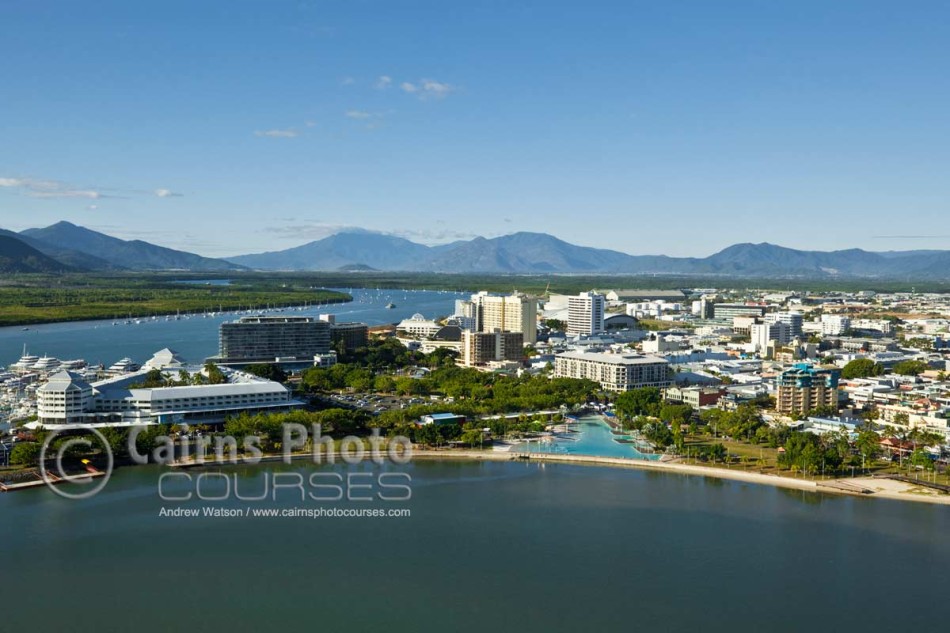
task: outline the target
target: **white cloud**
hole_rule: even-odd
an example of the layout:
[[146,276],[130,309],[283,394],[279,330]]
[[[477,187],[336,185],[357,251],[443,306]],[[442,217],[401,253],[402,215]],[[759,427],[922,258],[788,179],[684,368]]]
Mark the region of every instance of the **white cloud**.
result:
[[[15,189],[22,195],[29,197],[41,199],[86,199],[91,200],[124,198],[137,196],[152,195],[164,198],[181,196],[182,194],[163,188],[151,190],[90,187],[79,187],[60,181],[29,178],[0,177],[0,187]],[[97,205],[89,205],[87,209],[96,209]]]
[[67,188],[64,184],[56,181],[48,180],[42,180],[27,178],[0,178],[0,187],[19,188],[31,191],[55,191]]
[[378,78],[375,84],[375,88],[379,90],[384,90],[389,88],[392,84],[392,78],[388,76],[384,75]]
[[64,189],[53,191],[28,191],[25,195],[35,198],[74,198],[99,199],[107,196],[95,190],[78,190]]
[[254,132],[255,136],[261,137],[278,138],[295,138],[299,136],[299,132],[291,127],[287,129],[273,129]]
[[421,83],[424,94],[440,98],[445,96],[455,91],[455,87],[450,84],[433,80],[423,79]]
[[86,207],[87,210],[93,211],[98,209],[98,205],[92,204]]
[[341,84],[345,86],[347,86],[354,85],[356,82],[354,78],[350,77],[346,77],[341,80]]
[[117,197],[115,196],[107,196],[98,191],[91,189],[77,189],[59,181],[22,178],[2,177],[0,181],[0,187],[16,189],[20,190],[24,195],[35,198],[77,198],[96,199],[106,197]]
[[305,120],[305,126],[309,128],[315,127],[316,126],[316,122],[311,120],[307,120],[306,122]]
[[374,118],[379,116],[375,114],[370,112],[354,109],[345,111],[344,115],[348,118],[356,120],[366,120]]
[[442,98],[451,93],[456,91],[456,87],[448,83],[430,79],[422,79],[417,82],[404,82],[400,84],[400,88],[407,93],[417,95],[420,99],[435,98]]

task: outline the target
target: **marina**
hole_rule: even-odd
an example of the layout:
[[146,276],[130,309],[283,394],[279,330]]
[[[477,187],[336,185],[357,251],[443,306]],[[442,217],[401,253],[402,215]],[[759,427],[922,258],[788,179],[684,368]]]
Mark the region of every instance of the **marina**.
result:
[[[89,381],[134,372],[158,350],[169,348],[191,363],[200,365],[205,359],[217,353],[218,329],[223,322],[235,320],[247,311],[170,315],[146,319],[108,320],[58,323],[33,326],[25,330],[18,327],[0,328],[0,367],[6,366],[7,370],[0,370],[0,430],[10,423],[36,416],[35,391],[53,373],[64,370],[75,372]],[[333,314],[343,321],[359,321],[372,325],[392,323],[418,312],[430,315],[447,315],[452,312],[455,300],[465,294],[444,291],[363,289],[338,289],[353,296],[352,302],[253,311],[253,314],[290,314],[315,317],[321,314]]]
[[[0,328],[0,367],[15,363],[22,356],[24,344],[31,354],[41,357],[48,355],[63,358],[81,358],[90,364],[108,366],[125,356],[141,364],[156,351],[166,347],[173,349],[189,361],[198,362],[217,353],[218,328],[222,322],[234,320],[246,314],[291,314],[316,317],[321,314],[334,314],[339,321],[360,321],[371,326],[395,323],[416,313],[422,313],[430,317],[450,315],[454,308],[454,300],[468,296],[464,293],[444,291],[336,288],[353,296],[352,302],[263,310],[171,315],[137,320],[111,320],[68,322],[31,326],[27,332],[16,326]],[[386,308],[392,302],[396,307]]]

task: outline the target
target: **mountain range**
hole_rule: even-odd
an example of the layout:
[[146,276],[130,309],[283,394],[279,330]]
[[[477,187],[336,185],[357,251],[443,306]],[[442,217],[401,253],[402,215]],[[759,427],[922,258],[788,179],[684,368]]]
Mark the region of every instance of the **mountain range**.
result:
[[767,243],[734,245],[705,258],[626,254],[618,251],[579,246],[542,233],[521,232],[494,238],[478,237],[437,246],[425,246],[396,236],[357,230],[343,232],[287,250],[231,257],[228,261],[257,270],[364,270],[461,273],[558,273],[714,275],[718,276],[835,278],[891,278],[950,279],[950,251],[894,251],[882,253],[853,249],[826,252],[797,250]]
[[245,270],[282,271],[375,271],[515,274],[641,274],[773,278],[866,278],[918,280],[950,280],[950,251],[925,250],[876,252],[853,249],[834,251],[809,251],[792,249],[766,243],[741,243],[704,258],[651,255],[632,255],[617,251],[575,245],[543,233],[521,232],[494,238],[478,237],[435,246],[419,244],[397,236],[363,230],[349,230],[285,250],[214,259],[137,240],[123,240],[67,222],[59,222],[48,227],[15,232],[0,230],[0,272],[131,271],[182,270],[200,272],[219,272]]

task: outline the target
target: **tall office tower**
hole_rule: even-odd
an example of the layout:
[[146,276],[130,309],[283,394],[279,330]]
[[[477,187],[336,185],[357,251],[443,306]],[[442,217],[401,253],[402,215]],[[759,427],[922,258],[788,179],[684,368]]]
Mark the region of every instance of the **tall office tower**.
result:
[[605,296],[591,292],[584,292],[575,297],[570,297],[568,304],[568,322],[567,335],[591,335],[604,331],[604,318],[606,302]]

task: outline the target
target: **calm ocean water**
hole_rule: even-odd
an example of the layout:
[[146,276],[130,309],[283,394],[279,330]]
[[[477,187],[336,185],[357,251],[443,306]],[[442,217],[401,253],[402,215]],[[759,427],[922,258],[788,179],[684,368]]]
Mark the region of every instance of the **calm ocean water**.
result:
[[[649,630],[672,631],[886,631],[939,628],[945,624],[946,571],[950,565],[950,513],[946,507],[814,494],[698,477],[566,465],[420,462],[399,468],[412,476],[412,500],[395,505],[411,509],[410,519],[160,518],[161,507],[201,508],[205,502],[161,502],[156,487],[158,468],[122,468],[100,495],[88,501],[66,501],[43,489],[0,495],[0,559],[4,576],[2,630],[179,631],[314,629],[336,631],[578,631]],[[230,467],[254,493],[272,470],[310,472],[314,466]],[[281,494],[275,502],[211,502],[212,507],[316,507]]]

